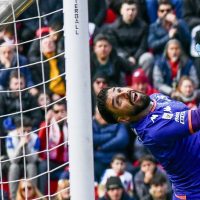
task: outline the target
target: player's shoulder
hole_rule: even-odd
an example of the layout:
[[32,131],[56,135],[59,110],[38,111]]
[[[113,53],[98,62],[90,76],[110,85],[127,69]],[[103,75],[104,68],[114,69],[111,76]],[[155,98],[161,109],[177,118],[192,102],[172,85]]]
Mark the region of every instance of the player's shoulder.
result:
[[156,111],[160,111],[161,113],[164,112],[168,111],[171,112],[179,112],[183,111],[188,110],[188,107],[183,103],[170,98],[169,96],[163,94],[157,93],[156,94],[152,94],[150,97],[152,101],[154,101],[156,105],[154,110]]
[[150,96],[151,99],[156,101],[157,102],[161,102],[159,103],[166,102],[171,102],[172,100],[169,96],[159,93],[155,93],[151,95]]

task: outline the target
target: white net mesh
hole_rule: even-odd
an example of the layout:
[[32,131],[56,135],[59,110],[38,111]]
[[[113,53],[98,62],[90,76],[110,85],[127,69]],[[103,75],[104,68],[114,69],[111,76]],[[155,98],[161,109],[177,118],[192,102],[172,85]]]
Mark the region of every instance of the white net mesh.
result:
[[68,137],[67,124],[65,72],[64,50],[63,27],[63,11],[62,0],[35,0],[32,4],[32,0],[0,0],[0,9],[2,14],[0,18],[0,103],[1,107],[0,112],[0,143],[1,147],[0,154],[0,180],[1,184],[0,189],[0,199],[44,199],[42,198],[50,199],[55,196],[62,195],[67,196],[69,187],[68,158]]

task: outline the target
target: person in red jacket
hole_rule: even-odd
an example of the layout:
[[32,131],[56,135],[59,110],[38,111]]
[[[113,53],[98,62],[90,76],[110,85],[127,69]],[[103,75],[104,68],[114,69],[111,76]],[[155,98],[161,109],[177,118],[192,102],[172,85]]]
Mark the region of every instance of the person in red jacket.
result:
[[[41,160],[39,164],[39,172],[41,176],[40,175],[39,182],[39,187],[40,191],[44,194],[46,194],[46,184],[43,183],[47,183],[48,177],[47,171],[52,169],[59,168],[56,170],[49,174],[56,175],[63,172],[65,167],[65,162],[67,165],[68,157],[68,147],[67,143],[68,137],[68,131],[66,117],[67,115],[66,102],[60,101],[55,103],[52,107],[52,109],[48,111],[46,118],[46,120],[41,123],[40,129],[38,134],[40,139],[40,151],[42,151],[39,156]],[[49,169],[48,167],[49,164]]]
[[142,92],[148,95],[150,95],[154,93],[155,93],[159,92],[151,85],[147,76],[145,73],[145,71],[141,68],[139,68],[135,70],[132,75],[132,81],[131,88],[138,91]]

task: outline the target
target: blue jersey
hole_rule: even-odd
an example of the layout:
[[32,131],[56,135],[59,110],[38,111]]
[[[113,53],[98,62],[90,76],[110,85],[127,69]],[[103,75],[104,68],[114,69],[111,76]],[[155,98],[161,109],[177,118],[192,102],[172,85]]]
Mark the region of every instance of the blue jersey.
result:
[[161,94],[154,94],[150,96],[154,104],[152,111],[144,118],[138,122],[130,125],[134,128],[139,140],[149,149],[156,158],[162,165],[166,171],[173,185],[173,188],[176,196],[180,196],[183,200],[185,198],[195,200],[200,200],[200,131],[193,134],[191,119],[191,112],[185,104],[172,100],[168,97]]

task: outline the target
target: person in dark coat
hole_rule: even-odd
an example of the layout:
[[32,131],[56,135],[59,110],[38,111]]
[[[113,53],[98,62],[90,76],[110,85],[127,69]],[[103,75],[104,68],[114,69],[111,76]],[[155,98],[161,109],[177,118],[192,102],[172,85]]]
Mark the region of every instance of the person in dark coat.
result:
[[91,75],[92,79],[94,78],[95,74],[99,73],[103,73],[109,79],[110,85],[126,85],[126,79],[124,78],[127,74],[131,74],[133,67],[125,60],[117,55],[115,50],[112,45],[110,41],[110,38],[105,34],[99,34],[95,37],[94,42],[94,46],[93,51],[91,54]]
[[118,19],[105,30],[102,31],[106,33],[107,33],[111,36],[113,45],[116,49],[117,50],[117,54],[126,59],[134,65],[136,65],[141,55],[147,51],[147,41],[148,27],[146,23],[141,19],[138,16],[138,5],[136,1],[130,0],[126,0],[121,4],[120,13],[121,14],[118,18]]
[[148,39],[148,47],[153,53],[156,59],[156,60],[160,58],[163,52],[163,50],[167,42],[171,39],[175,38],[180,40],[184,48],[185,52],[189,52],[190,41],[191,39],[189,29],[187,25],[184,20],[180,19],[179,20],[174,12],[171,2],[168,0],[163,0],[159,2],[158,6],[158,10],[157,12],[158,18],[155,22],[150,25]]
[[96,26],[100,27],[103,23],[106,16],[106,12],[107,8],[106,1],[104,0],[88,0],[89,17],[89,22],[91,22],[95,24]]
[[107,169],[110,165],[111,161],[114,155],[118,153],[125,153],[128,146],[129,140],[129,134],[127,129],[125,125],[120,123],[116,124],[109,124],[105,122],[101,116],[97,108],[96,107],[94,118],[93,116],[92,124],[93,128],[94,158],[94,162],[95,180],[96,182],[100,182],[100,178],[101,178],[106,168]]
[[198,0],[183,0],[183,17],[184,19],[188,25],[190,29],[190,30],[196,26],[200,24],[200,1]]

